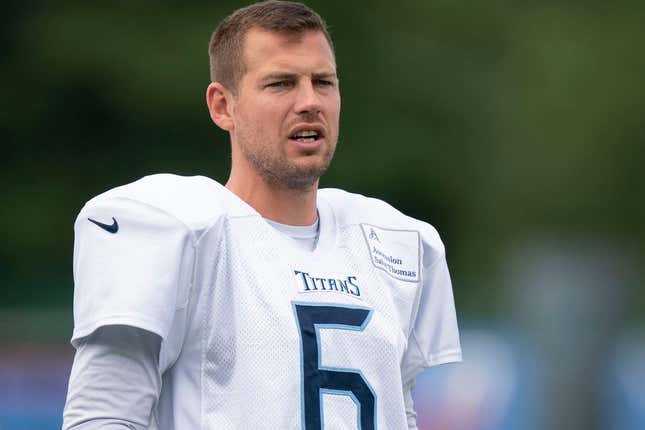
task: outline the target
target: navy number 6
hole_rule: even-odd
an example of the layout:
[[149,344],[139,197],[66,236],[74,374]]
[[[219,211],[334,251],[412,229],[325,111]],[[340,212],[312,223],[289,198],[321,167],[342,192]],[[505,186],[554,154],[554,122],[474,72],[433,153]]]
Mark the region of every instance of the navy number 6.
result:
[[319,430],[323,429],[322,418],[322,393],[340,394],[350,396],[355,403],[358,411],[358,422],[360,430],[372,430],[376,428],[375,420],[376,396],[368,383],[359,371],[348,369],[334,369],[322,367],[320,363],[320,339],[318,335],[318,329],[337,329],[363,331],[368,322],[371,311],[369,309],[317,304],[293,303],[301,338],[302,365],[303,385],[302,389],[303,417],[303,430]]

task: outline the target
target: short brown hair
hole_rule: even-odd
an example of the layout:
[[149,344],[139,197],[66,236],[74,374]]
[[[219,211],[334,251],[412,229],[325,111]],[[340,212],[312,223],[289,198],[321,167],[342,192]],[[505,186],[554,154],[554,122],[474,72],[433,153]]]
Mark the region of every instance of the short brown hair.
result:
[[211,82],[219,82],[235,93],[238,84],[245,72],[245,66],[243,56],[244,39],[247,32],[252,28],[258,28],[273,32],[294,35],[299,35],[309,30],[320,31],[324,34],[333,52],[333,44],[325,22],[317,13],[304,4],[290,1],[269,0],[253,4],[237,10],[225,18],[214,31],[209,42],[210,74]]

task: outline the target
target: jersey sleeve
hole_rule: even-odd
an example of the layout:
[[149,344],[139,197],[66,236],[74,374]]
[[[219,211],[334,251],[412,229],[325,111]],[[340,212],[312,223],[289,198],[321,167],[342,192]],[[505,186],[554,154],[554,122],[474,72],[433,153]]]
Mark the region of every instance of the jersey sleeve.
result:
[[79,340],[95,331],[98,327],[117,324],[136,327],[155,333],[165,340],[169,333],[177,310],[185,307],[188,299],[194,256],[190,229],[175,217],[153,206],[126,198],[107,198],[90,201],[81,211],[75,223],[74,266],[74,328],[72,343],[75,347]]
[[451,280],[442,244],[440,251],[428,267],[424,267],[422,282],[422,287],[415,319],[408,340],[408,346],[402,362],[402,374],[404,386],[411,384],[418,373],[424,368],[446,363],[461,361],[461,350]]

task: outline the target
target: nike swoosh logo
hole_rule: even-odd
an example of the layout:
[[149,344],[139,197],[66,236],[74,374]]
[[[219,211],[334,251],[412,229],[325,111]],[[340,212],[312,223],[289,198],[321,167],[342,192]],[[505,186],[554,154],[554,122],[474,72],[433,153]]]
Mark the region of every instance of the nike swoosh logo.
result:
[[113,222],[111,225],[102,223],[97,221],[90,218],[88,218],[89,221],[93,223],[110,233],[114,234],[118,232],[119,227],[117,222],[115,218],[114,217],[112,218]]

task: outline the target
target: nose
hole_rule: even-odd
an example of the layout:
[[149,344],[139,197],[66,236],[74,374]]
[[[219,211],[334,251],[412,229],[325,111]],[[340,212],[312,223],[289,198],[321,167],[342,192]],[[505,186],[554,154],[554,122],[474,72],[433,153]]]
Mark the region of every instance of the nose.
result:
[[302,80],[301,84],[298,87],[294,108],[297,114],[318,114],[322,109],[322,102],[320,96],[321,96],[317,91],[313,83],[309,80]]

